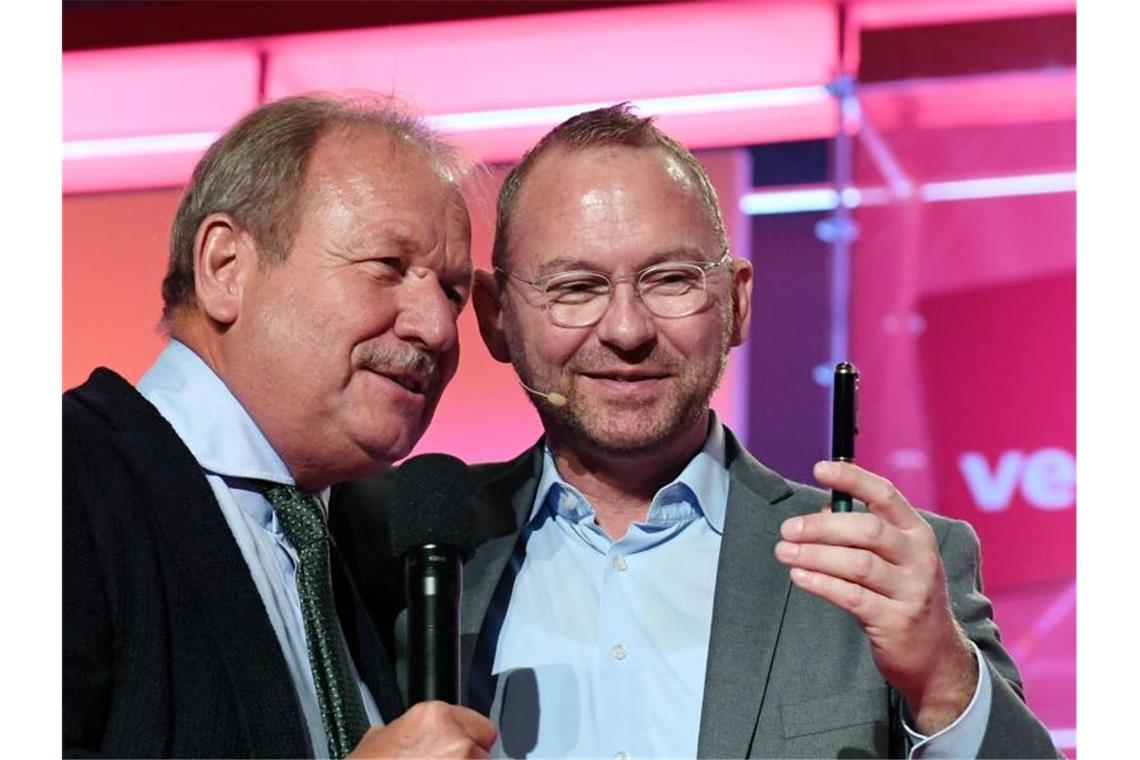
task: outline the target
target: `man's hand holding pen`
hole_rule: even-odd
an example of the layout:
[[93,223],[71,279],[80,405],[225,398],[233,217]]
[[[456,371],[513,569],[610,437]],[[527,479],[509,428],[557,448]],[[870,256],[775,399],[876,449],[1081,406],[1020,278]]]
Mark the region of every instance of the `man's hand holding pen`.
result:
[[777,559],[791,568],[791,580],[796,586],[852,613],[868,636],[875,661],[884,678],[899,691],[905,701],[913,728],[925,734],[933,734],[952,723],[969,703],[977,685],[977,668],[973,651],[951,612],[944,569],[933,530],[889,481],[850,463],[818,462],[812,473],[823,487],[843,491],[866,504],[869,511],[837,514],[827,507],[819,513],[790,518],[783,523],[775,552]]

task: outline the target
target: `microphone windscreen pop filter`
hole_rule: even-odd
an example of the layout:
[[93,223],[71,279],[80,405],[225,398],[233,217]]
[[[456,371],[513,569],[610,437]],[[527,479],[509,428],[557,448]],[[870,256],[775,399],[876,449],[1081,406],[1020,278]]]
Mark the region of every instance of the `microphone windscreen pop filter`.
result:
[[395,509],[390,513],[390,527],[393,550],[398,557],[410,549],[432,544],[450,546],[458,550],[466,560],[475,547],[476,520],[473,502],[473,485],[468,466],[457,458],[443,454],[425,454],[411,458],[398,467],[394,480]]

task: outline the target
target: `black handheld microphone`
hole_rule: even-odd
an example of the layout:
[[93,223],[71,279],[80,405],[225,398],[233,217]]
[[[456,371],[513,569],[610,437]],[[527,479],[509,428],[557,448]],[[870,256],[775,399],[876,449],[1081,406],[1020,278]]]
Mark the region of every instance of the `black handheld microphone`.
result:
[[396,510],[391,514],[390,530],[394,554],[404,557],[408,618],[408,677],[409,705],[433,699],[459,704],[459,648],[462,563],[474,549],[476,521],[472,498],[473,488],[468,467],[457,458],[441,454],[426,454],[409,459],[398,468],[394,481]]

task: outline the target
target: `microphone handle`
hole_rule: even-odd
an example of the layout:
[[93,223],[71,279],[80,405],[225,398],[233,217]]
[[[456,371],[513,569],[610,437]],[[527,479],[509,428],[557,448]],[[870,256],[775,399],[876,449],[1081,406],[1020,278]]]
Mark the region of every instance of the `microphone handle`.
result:
[[462,559],[459,550],[445,545],[429,544],[411,549],[405,554],[405,570],[408,605],[408,679],[409,705],[433,699],[459,705],[459,644],[460,600],[462,584]]

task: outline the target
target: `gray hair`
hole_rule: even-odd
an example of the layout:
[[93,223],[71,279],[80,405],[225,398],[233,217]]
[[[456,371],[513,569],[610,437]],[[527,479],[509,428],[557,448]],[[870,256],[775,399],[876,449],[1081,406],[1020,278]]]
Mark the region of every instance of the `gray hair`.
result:
[[653,122],[653,117],[637,117],[628,101],[579,114],[565,121],[544,136],[509,173],[501,188],[497,206],[495,238],[492,253],[493,267],[505,268],[509,244],[510,224],[523,182],[541,156],[556,148],[578,151],[604,146],[659,147],[679,161],[696,182],[721,249],[727,250],[727,237],[715,190],[704,168],[688,149],[662,132]]
[[394,98],[363,92],[340,95],[320,94],[289,97],[264,105],[248,114],[211,145],[197,165],[186,188],[172,226],[169,264],[162,286],[164,322],[195,304],[194,245],[199,226],[209,214],[225,212],[253,237],[259,249],[259,266],[273,265],[286,260],[299,224],[298,207],[302,198],[308,163],[319,138],[335,128],[365,127],[381,130],[423,150],[444,180],[457,184],[469,169],[455,149],[421,121],[402,110]]

